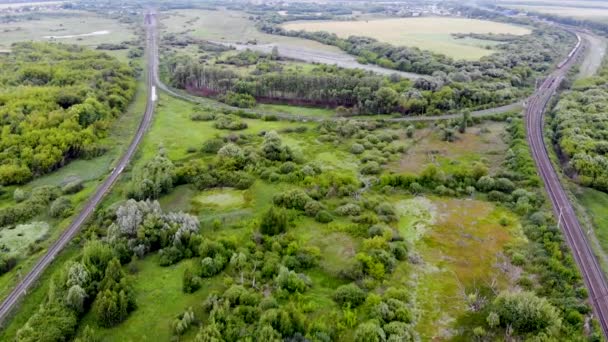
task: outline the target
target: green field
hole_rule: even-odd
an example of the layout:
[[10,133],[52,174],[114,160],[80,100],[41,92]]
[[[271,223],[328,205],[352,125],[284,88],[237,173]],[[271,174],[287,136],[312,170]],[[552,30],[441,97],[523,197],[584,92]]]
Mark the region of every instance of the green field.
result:
[[504,33],[520,35],[528,34],[531,32],[528,28],[502,23],[473,19],[436,17],[378,19],[362,21],[312,21],[290,22],[282,25],[286,30],[325,31],[337,34],[339,37],[346,38],[352,35],[361,36],[368,36],[395,45],[412,46],[457,58],[474,60],[494,52],[485,48],[493,42],[471,39],[456,39],[450,34],[457,33]]
[[525,11],[543,13],[567,17],[597,21],[608,21],[608,7],[595,8],[587,7],[576,7],[576,5],[571,6],[560,6],[559,4],[553,5],[511,5],[507,7]]
[[[0,32],[2,32],[2,39],[0,43],[0,50],[10,50],[10,45],[15,42],[26,41],[53,41],[71,44],[78,44],[94,48],[101,43],[119,43],[134,40],[136,37],[131,27],[115,20],[102,17],[90,12],[74,11],[57,11],[50,13],[43,12],[32,14],[30,19],[23,17],[16,21],[0,23]],[[115,55],[126,56],[125,51],[113,51]],[[74,36],[65,38],[61,36]],[[51,36],[60,38],[49,38]]]
[[257,30],[254,22],[248,19],[249,15],[243,12],[222,10],[215,11],[207,10],[175,10],[164,13],[161,19],[165,28],[165,32],[174,33],[183,33],[195,37],[214,41],[237,42],[245,43],[249,41],[255,41],[260,44],[267,43],[273,43],[287,46],[302,47],[315,50],[334,52],[341,53],[339,48],[300,38],[279,36],[266,34]]
[[592,221],[595,234],[598,239],[601,246],[605,252],[608,252],[608,211],[605,209],[608,208],[608,194],[600,191],[589,188],[579,188],[579,191],[575,192],[577,197],[588,213],[588,214]]

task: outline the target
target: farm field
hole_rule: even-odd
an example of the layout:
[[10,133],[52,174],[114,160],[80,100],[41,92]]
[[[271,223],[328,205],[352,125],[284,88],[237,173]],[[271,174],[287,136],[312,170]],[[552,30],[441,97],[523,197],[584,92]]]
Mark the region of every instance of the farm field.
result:
[[[2,39],[0,43],[0,50],[9,50],[12,43],[23,41],[54,41],[69,44],[77,44],[86,46],[95,49],[100,43],[111,43],[115,44],[135,39],[136,37],[131,27],[115,20],[102,17],[90,12],[70,11],[58,11],[50,13],[41,12],[33,14],[31,19],[21,18],[21,20],[0,23],[0,32],[2,32]],[[127,54],[123,51],[108,51],[114,54],[125,58]],[[48,38],[52,36],[57,38]]]
[[209,10],[174,10],[163,13],[162,22],[165,27],[165,32],[174,33],[181,33],[190,35],[196,38],[200,38],[213,41],[239,43],[244,43],[254,41],[260,44],[269,43],[273,43],[280,46],[293,47],[301,47],[328,52],[345,54],[339,48],[323,44],[310,40],[292,37],[288,37],[266,34],[260,31],[255,27],[254,22],[248,19],[249,15],[243,12],[222,10],[215,11]]
[[608,206],[608,194],[594,189],[582,187],[578,187],[575,194],[587,212],[592,221],[596,236],[604,252],[608,252],[608,213],[606,209]]
[[380,19],[364,21],[312,21],[290,22],[281,25],[287,30],[324,31],[334,33],[343,38],[353,35],[362,36],[369,36],[378,40],[396,45],[405,45],[444,54],[456,58],[473,60],[491,54],[493,50],[485,48],[493,42],[473,39],[456,39],[450,34],[457,33],[504,33],[520,35],[528,34],[532,32],[527,28],[508,24],[473,19],[434,17],[426,18],[408,18]]
[[509,5],[505,7],[526,11],[543,13],[567,17],[571,17],[581,19],[587,19],[597,21],[608,21],[608,7],[598,6],[597,8],[587,7],[581,7],[574,5],[572,7],[568,6],[560,6],[559,3],[555,5]]

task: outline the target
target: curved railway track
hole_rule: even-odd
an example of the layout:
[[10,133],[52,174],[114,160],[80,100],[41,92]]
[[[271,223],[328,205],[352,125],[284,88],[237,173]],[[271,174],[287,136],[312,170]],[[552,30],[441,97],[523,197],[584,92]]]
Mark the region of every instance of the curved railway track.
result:
[[544,113],[548,103],[557,90],[561,82],[580,51],[581,41],[577,33],[578,42],[566,58],[558,65],[558,69],[549,75],[530,99],[526,112],[527,139],[540,176],[544,183],[545,188],[551,202],[555,216],[581,273],[589,293],[589,299],[605,337],[608,336],[608,284],[599,263],[590,246],[571,203],[562,185],[559,177],[550,159],[543,135]]

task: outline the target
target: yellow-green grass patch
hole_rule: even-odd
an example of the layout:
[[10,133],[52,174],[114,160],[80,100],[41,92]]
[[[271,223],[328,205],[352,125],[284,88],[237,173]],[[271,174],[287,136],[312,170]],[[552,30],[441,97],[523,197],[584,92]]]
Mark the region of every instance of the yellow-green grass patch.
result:
[[412,46],[461,59],[478,59],[494,52],[485,48],[487,41],[473,40],[469,39],[465,40],[455,39],[451,34],[456,33],[485,33],[525,35],[532,32],[529,28],[510,24],[474,19],[439,17],[422,17],[420,18],[403,18],[377,19],[362,21],[299,21],[283,24],[283,28],[296,31],[301,30],[313,32],[318,31],[325,31],[336,34],[340,37],[346,38],[352,35],[372,37],[382,42],[398,45]]
[[[518,244],[524,241],[521,232],[521,228],[515,215],[488,202],[464,199],[441,199],[433,199],[436,221],[428,226],[424,234],[414,246],[424,262],[414,267],[411,280],[417,283],[416,287],[420,317],[417,328],[423,340],[447,339],[451,337],[455,322],[459,317],[467,312],[467,294],[482,292],[491,286],[498,291],[513,286],[518,274],[517,270],[503,253],[506,247]],[[510,223],[506,227],[498,223],[505,219]]]
[[421,171],[429,164],[434,164],[448,171],[478,161],[484,162],[495,169],[499,168],[504,158],[507,146],[503,138],[505,130],[505,124],[500,122],[489,122],[470,127],[464,134],[456,133],[456,141],[450,142],[444,141],[440,130],[435,128],[420,129],[416,131],[413,139],[401,158],[389,164],[388,169],[397,172],[416,173]]

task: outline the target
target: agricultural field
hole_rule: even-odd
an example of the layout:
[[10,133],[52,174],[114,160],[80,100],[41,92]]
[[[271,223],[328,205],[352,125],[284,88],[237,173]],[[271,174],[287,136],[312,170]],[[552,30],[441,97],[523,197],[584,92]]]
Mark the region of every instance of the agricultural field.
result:
[[367,36],[395,45],[401,45],[417,47],[421,49],[443,54],[456,58],[474,60],[493,53],[492,48],[488,49],[494,42],[468,38],[462,39],[456,39],[451,35],[457,33],[487,33],[525,35],[531,32],[528,28],[507,24],[473,19],[434,17],[426,18],[406,18],[380,19],[361,21],[312,21],[290,22],[283,24],[282,27],[288,30],[325,31],[337,34],[339,37],[346,38],[352,35],[361,36]]

